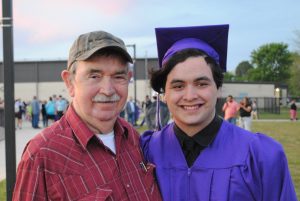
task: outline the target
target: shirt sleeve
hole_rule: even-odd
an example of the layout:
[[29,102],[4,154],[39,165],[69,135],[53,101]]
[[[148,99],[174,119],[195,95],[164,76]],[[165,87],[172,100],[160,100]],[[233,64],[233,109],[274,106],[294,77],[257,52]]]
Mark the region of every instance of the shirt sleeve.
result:
[[13,194],[13,201],[21,201],[19,200],[26,201],[31,201],[33,200],[37,201],[44,200],[42,201],[48,200],[46,190],[45,178],[44,169],[42,163],[37,158],[30,154],[30,152],[27,147],[24,152],[22,156],[22,158],[18,166],[17,173],[17,177],[15,186]]
[[283,149],[281,145],[270,138],[262,134],[257,134],[257,138],[251,143],[249,152],[249,156],[247,159],[247,165],[243,168],[242,173],[247,184],[256,200],[268,201],[272,200],[273,201],[297,201],[296,195],[294,187],[290,173],[288,167],[288,163]]
[[140,145],[144,155],[144,159],[145,158],[147,162],[152,162],[150,158],[149,151],[149,144],[152,136],[154,132],[155,131],[147,131],[145,132],[141,135],[140,140]]

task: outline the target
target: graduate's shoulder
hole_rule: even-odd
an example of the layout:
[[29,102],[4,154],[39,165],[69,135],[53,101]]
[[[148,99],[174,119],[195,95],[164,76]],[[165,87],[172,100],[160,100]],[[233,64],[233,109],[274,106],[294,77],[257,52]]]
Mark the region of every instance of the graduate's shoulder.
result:
[[243,147],[247,147],[247,151],[259,152],[266,153],[275,152],[282,153],[283,151],[282,145],[274,139],[269,136],[266,134],[257,132],[255,133],[248,131],[224,121],[222,126],[223,128],[223,132],[227,132],[222,134],[226,136],[228,135],[229,140],[230,140],[232,145]]

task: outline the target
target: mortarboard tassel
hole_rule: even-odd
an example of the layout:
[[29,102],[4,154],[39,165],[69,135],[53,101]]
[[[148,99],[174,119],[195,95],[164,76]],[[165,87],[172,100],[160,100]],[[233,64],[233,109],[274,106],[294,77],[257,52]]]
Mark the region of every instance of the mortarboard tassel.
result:
[[158,92],[156,95],[157,99],[156,100],[156,120],[155,131],[157,131],[161,130],[161,126],[162,128],[161,124],[160,109],[160,95]]

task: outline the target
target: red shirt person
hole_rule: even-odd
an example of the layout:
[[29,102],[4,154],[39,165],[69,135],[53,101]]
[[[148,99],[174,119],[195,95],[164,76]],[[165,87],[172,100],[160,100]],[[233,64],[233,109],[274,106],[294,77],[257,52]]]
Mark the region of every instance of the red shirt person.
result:
[[232,95],[228,95],[227,99],[223,106],[222,110],[224,113],[224,119],[230,122],[231,123],[236,124],[236,119],[238,112],[240,108],[239,104],[233,99]]
[[98,31],[81,35],[74,43],[70,50],[67,70],[63,71],[61,75],[68,89],[69,94],[73,99],[65,115],[58,121],[45,129],[29,142],[25,149],[17,171],[17,178],[13,196],[13,200],[20,200],[24,201],[31,200],[116,200],[128,201],[153,200],[161,200],[160,193],[153,177],[153,165],[145,164],[139,146],[139,136],[136,130],[124,120],[119,115],[127,100],[129,79],[128,62],[133,62],[126,49],[124,42],[120,39],[106,32]]

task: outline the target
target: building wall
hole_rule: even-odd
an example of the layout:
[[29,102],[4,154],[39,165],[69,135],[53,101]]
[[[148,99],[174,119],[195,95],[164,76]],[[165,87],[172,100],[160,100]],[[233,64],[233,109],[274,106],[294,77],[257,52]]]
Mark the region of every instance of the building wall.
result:
[[[66,98],[66,99],[71,100],[71,98],[68,93],[68,91],[63,81],[60,82],[50,82],[28,83],[27,82],[21,83],[15,83],[14,88],[15,86],[15,98],[20,98],[25,101],[29,101],[31,100],[33,96],[37,96],[39,100],[48,100],[49,97],[55,94],[56,95],[61,95]],[[150,88],[148,83],[144,80],[137,80],[136,83],[136,96],[137,100],[142,101],[144,100],[146,95],[151,95],[152,92]],[[129,83],[129,90],[128,97],[131,96],[134,98],[134,82]],[[2,90],[0,90],[0,99],[4,99],[4,95]],[[3,89],[3,83],[0,83],[0,89]]]
[[[50,96],[55,95],[61,95],[69,99],[70,99],[69,95],[60,75],[61,71],[66,68],[67,62],[66,60],[62,60],[58,61],[23,61],[15,62],[14,66],[15,70],[15,97],[30,101],[35,94],[40,100],[46,100]],[[275,97],[275,85],[272,83],[236,83],[224,83],[221,92],[221,97],[226,97],[230,94],[235,97],[240,98],[245,96],[254,97]],[[146,95],[152,95],[153,93],[149,85],[149,81],[148,79],[150,70],[159,68],[157,58],[142,58],[140,59],[136,59],[135,68],[136,66],[136,100],[143,101]],[[0,63],[0,98],[3,98],[3,64]],[[129,96],[135,98],[134,87],[134,82],[129,83]],[[282,98],[287,97],[287,90],[279,92]]]
[[241,98],[245,96],[252,97],[274,97],[275,87],[275,85],[274,84],[264,83],[224,83],[221,91],[222,97],[226,97],[230,94],[234,97]]

